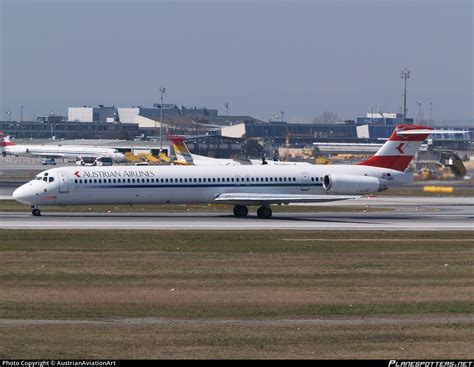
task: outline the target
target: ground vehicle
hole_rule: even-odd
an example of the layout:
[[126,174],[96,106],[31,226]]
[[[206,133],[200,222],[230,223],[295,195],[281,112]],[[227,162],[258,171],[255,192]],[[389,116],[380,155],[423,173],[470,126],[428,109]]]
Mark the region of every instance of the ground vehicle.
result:
[[79,156],[76,160],[76,165],[85,166],[109,166],[113,165],[113,159],[110,157],[86,157]]
[[113,165],[113,161],[111,157],[97,157],[95,161],[97,166],[109,166]]
[[96,161],[96,157],[86,157],[79,156],[76,160],[76,165],[85,166],[93,166],[97,165]]
[[43,158],[41,161],[42,165],[56,165],[56,160],[55,162],[54,158]]

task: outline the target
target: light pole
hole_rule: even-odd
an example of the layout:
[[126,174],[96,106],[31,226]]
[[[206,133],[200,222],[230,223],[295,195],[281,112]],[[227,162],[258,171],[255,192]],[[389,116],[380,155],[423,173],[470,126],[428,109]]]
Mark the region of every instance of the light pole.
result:
[[418,107],[418,123],[421,123],[422,116],[421,111],[421,106],[422,104],[420,100],[417,101]]
[[224,105],[224,106],[226,109],[226,116],[228,116],[229,106],[230,105],[229,102],[225,102]]
[[410,78],[410,71],[406,68],[404,68],[401,72],[401,78],[404,79],[404,103],[403,118],[403,122],[406,123],[407,109],[406,105],[407,89],[407,79]]
[[167,90],[163,87],[160,88],[161,98],[160,117],[160,154],[162,150],[162,138],[163,120],[163,105],[164,95],[166,91]]
[[24,106],[21,106],[20,109],[20,124],[22,122],[23,112]]
[[433,113],[432,106],[433,108],[432,103],[433,102],[430,102],[430,123],[433,124]]
[[4,113],[6,114],[9,116],[8,119],[9,124],[11,121],[11,116],[12,112],[10,111]]

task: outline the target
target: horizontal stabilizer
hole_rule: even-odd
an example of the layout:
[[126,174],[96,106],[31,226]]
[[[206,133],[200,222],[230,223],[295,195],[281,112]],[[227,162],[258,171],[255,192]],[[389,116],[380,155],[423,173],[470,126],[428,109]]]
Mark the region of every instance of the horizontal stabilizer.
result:
[[396,134],[399,136],[415,135],[426,134],[464,134],[469,132],[470,131],[449,130],[440,130],[420,129],[414,129],[410,130],[398,131]]
[[215,201],[217,203],[237,205],[249,205],[274,204],[303,203],[312,203],[337,201],[342,200],[357,199],[361,196],[335,195],[315,195],[293,194],[270,194],[248,193],[224,193],[216,196]]

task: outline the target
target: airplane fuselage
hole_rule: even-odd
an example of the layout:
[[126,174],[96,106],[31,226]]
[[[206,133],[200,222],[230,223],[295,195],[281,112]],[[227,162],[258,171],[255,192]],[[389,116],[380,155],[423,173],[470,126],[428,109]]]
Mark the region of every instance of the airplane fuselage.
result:
[[13,195],[15,199],[29,205],[110,204],[189,204],[214,203],[217,196],[228,193],[323,195],[332,193],[323,182],[328,175],[334,178],[354,177],[355,182],[364,181],[377,182],[376,186],[361,184],[349,185],[346,192],[339,190],[336,194],[360,195],[383,190],[395,184],[405,183],[411,180],[411,175],[390,169],[366,166],[347,165],[263,166],[149,166],[69,167],[53,168],[40,173],[36,178],[18,188]]
[[124,155],[111,148],[106,148],[87,146],[75,145],[77,146],[45,145],[10,145],[3,148],[3,153],[7,155],[24,156],[33,156],[59,158],[75,158],[79,156],[104,157],[109,157],[118,162],[124,161],[125,159]]

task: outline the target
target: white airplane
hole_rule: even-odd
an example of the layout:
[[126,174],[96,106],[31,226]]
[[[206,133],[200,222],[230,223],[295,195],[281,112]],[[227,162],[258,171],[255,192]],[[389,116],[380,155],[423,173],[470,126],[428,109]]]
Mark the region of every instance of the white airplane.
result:
[[407,125],[398,125],[388,141],[369,160],[353,165],[312,165],[280,166],[275,165],[199,166],[154,166],[68,167],[54,168],[41,172],[31,181],[16,189],[13,194],[14,199],[22,203],[31,205],[33,216],[41,216],[40,207],[49,205],[100,204],[188,204],[219,203],[235,205],[233,211],[236,217],[245,217],[248,213],[248,206],[258,206],[257,215],[261,218],[269,218],[273,215],[270,205],[307,202],[326,202],[358,198],[362,195],[376,192],[411,181],[412,174],[404,172],[426,137],[435,131],[430,127]]
[[263,159],[259,160],[254,159],[242,160],[215,158],[194,154],[191,153],[185,142],[184,136],[173,136],[169,138],[177,159],[173,164],[180,165],[192,165],[203,166],[228,165],[232,166],[239,165],[286,165],[284,166],[293,165],[308,165],[311,163],[303,162],[283,162]]
[[78,145],[18,145],[10,141],[8,136],[7,136],[2,132],[0,132],[0,149],[3,156],[9,155],[22,156],[35,156],[47,158],[67,158],[88,157],[110,157],[116,162],[125,162],[125,155],[116,150],[116,149],[92,146]]

